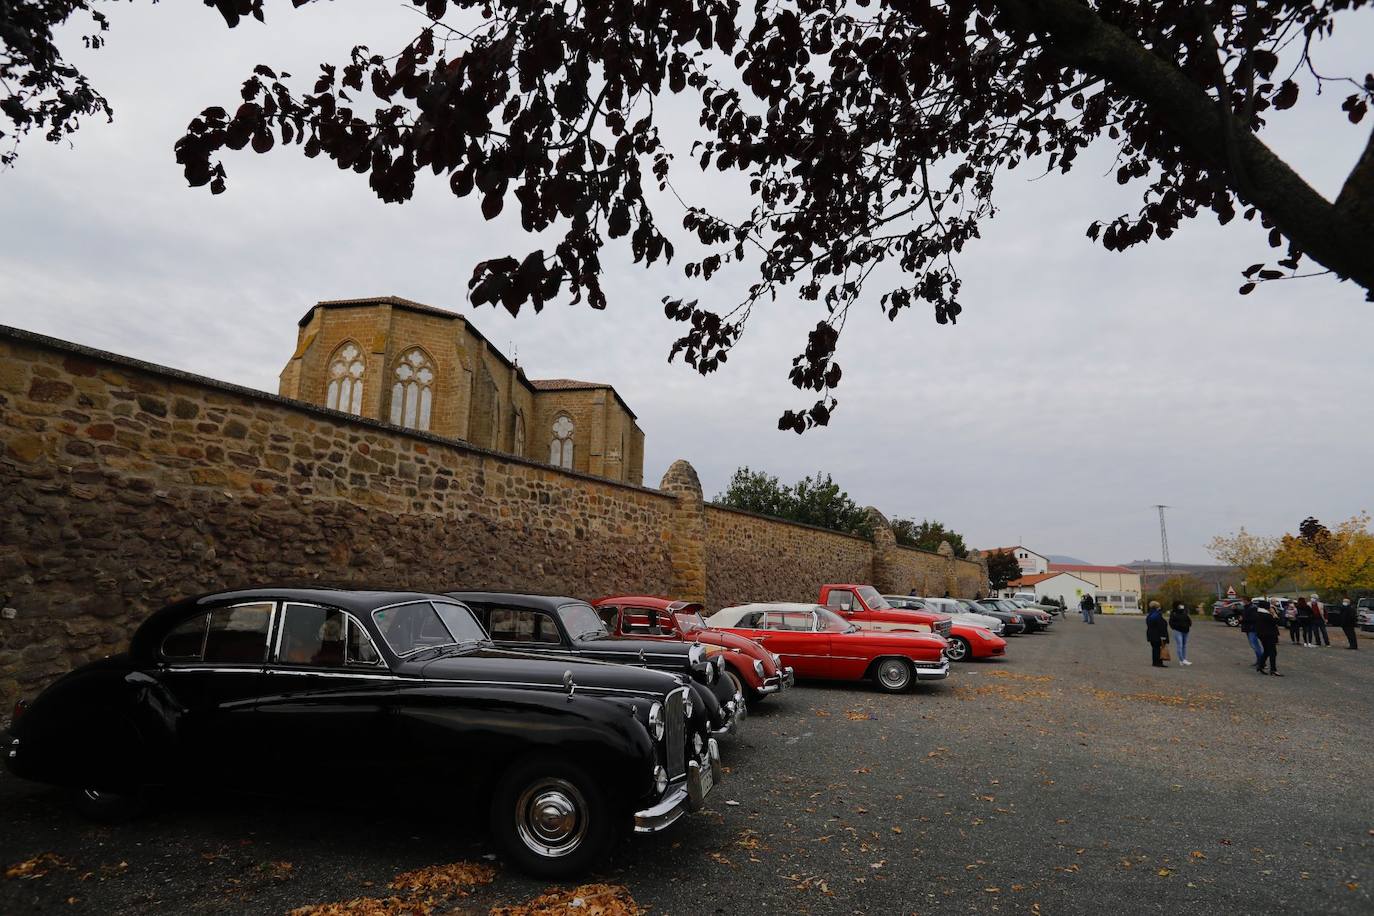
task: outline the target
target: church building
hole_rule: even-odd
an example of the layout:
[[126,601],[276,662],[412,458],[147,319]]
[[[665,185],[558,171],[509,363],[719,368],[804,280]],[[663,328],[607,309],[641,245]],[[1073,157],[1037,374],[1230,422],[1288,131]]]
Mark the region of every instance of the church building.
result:
[[522,368],[493,346],[471,323],[456,313],[393,296],[317,302],[300,321],[296,350],[280,375],[279,393],[283,396],[374,419],[581,472],[639,485],[643,478],[644,435],[629,407],[611,385],[563,378],[529,379]]

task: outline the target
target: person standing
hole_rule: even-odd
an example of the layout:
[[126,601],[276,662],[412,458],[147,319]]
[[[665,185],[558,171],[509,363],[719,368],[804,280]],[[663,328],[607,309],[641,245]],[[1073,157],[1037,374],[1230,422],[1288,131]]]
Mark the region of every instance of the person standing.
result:
[[1314,646],[1330,647],[1330,640],[1327,626],[1326,611],[1315,593],[1309,602],[1312,618],[1313,635],[1311,640]]
[[1341,603],[1341,628],[1348,642],[1347,649],[1358,650],[1358,645],[1356,632],[1357,622],[1357,609],[1346,596]]
[[1161,660],[1161,649],[1168,638],[1168,628],[1159,602],[1151,600],[1146,618],[1146,629],[1147,641],[1151,644],[1152,658],[1152,666],[1157,667],[1169,667]]
[[1282,612],[1290,637],[1290,642],[1295,645],[1301,643],[1301,625],[1299,621],[1299,610],[1297,605],[1291,603],[1283,606]]
[[1255,655],[1256,665],[1259,665],[1263,655],[1263,649],[1255,628],[1258,614],[1258,609],[1255,604],[1250,598],[1246,596],[1241,613],[1241,630],[1246,636]]
[[1187,645],[1188,637],[1191,626],[1191,619],[1186,606],[1182,601],[1176,601],[1169,615],[1168,624],[1169,628],[1173,630],[1178,659],[1180,666],[1191,666],[1192,662],[1187,659]]
[[1263,651],[1256,668],[1259,673],[1264,674],[1266,660],[1269,667],[1268,675],[1282,676],[1276,669],[1277,648],[1279,636],[1279,616],[1269,605],[1269,601],[1257,600],[1255,604],[1255,631]]
[[1096,607],[1095,600],[1091,594],[1085,594],[1080,602],[1080,608],[1083,617],[1083,621],[1090,624],[1094,623],[1093,617]]
[[1297,603],[1296,610],[1296,617],[1298,625],[1302,633],[1302,646],[1307,647],[1312,647],[1313,630],[1311,609],[1305,598],[1300,598]]

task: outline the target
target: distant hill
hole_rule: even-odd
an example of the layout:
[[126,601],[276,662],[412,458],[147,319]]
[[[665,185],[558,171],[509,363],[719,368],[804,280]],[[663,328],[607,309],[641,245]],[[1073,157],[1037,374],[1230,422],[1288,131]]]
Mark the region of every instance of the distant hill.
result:
[[1192,576],[1205,582],[1213,589],[1224,593],[1228,586],[1241,587],[1242,574],[1239,569],[1230,566],[1210,564],[1171,563],[1170,570],[1166,570],[1161,562],[1148,560],[1140,560],[1120,565],[1136,570],[1140,573],[1142,580],[1142,587],[1147,591],[1158,587],[1170,574]]
[[1079,565],[1091,565],[1087,561],[1074,557],[1062,555],[1045,555],[1047,560],[1052,563],[1060,564]]

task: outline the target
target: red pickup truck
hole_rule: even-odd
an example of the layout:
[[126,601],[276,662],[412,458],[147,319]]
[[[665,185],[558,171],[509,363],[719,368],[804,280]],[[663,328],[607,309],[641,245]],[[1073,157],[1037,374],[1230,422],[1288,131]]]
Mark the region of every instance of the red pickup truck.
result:
[[952,629],[952,619],[949,615],[923,610],[900,610],[892,607],[873,586],[857,584],[824,584],[820,588],[819,602],[865,630],[911,630],[934,633],[948,639]]

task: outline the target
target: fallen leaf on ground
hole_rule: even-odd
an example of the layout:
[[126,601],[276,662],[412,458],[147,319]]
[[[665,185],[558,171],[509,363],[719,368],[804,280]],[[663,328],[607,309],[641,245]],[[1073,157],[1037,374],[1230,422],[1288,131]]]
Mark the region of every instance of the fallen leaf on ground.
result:
[[493,907],[490,911],[490,916],[565,916],[571,912],[585,916],[638,916],[644,912],[624,886],[604,884],[586,884],[564,891],[550,890],[526,904]]
[[426,867],[397,875],[390,884],[391,890],[467,896],[470,888],[489,884],[495,879],[496,869],[489,864],[461,862]]
[[5,879],[22,879],[26,880],[44,877],[52,868],[65,867],[69,864],[59,856],[50,852],[45,852],[10,867],[5,872]]

